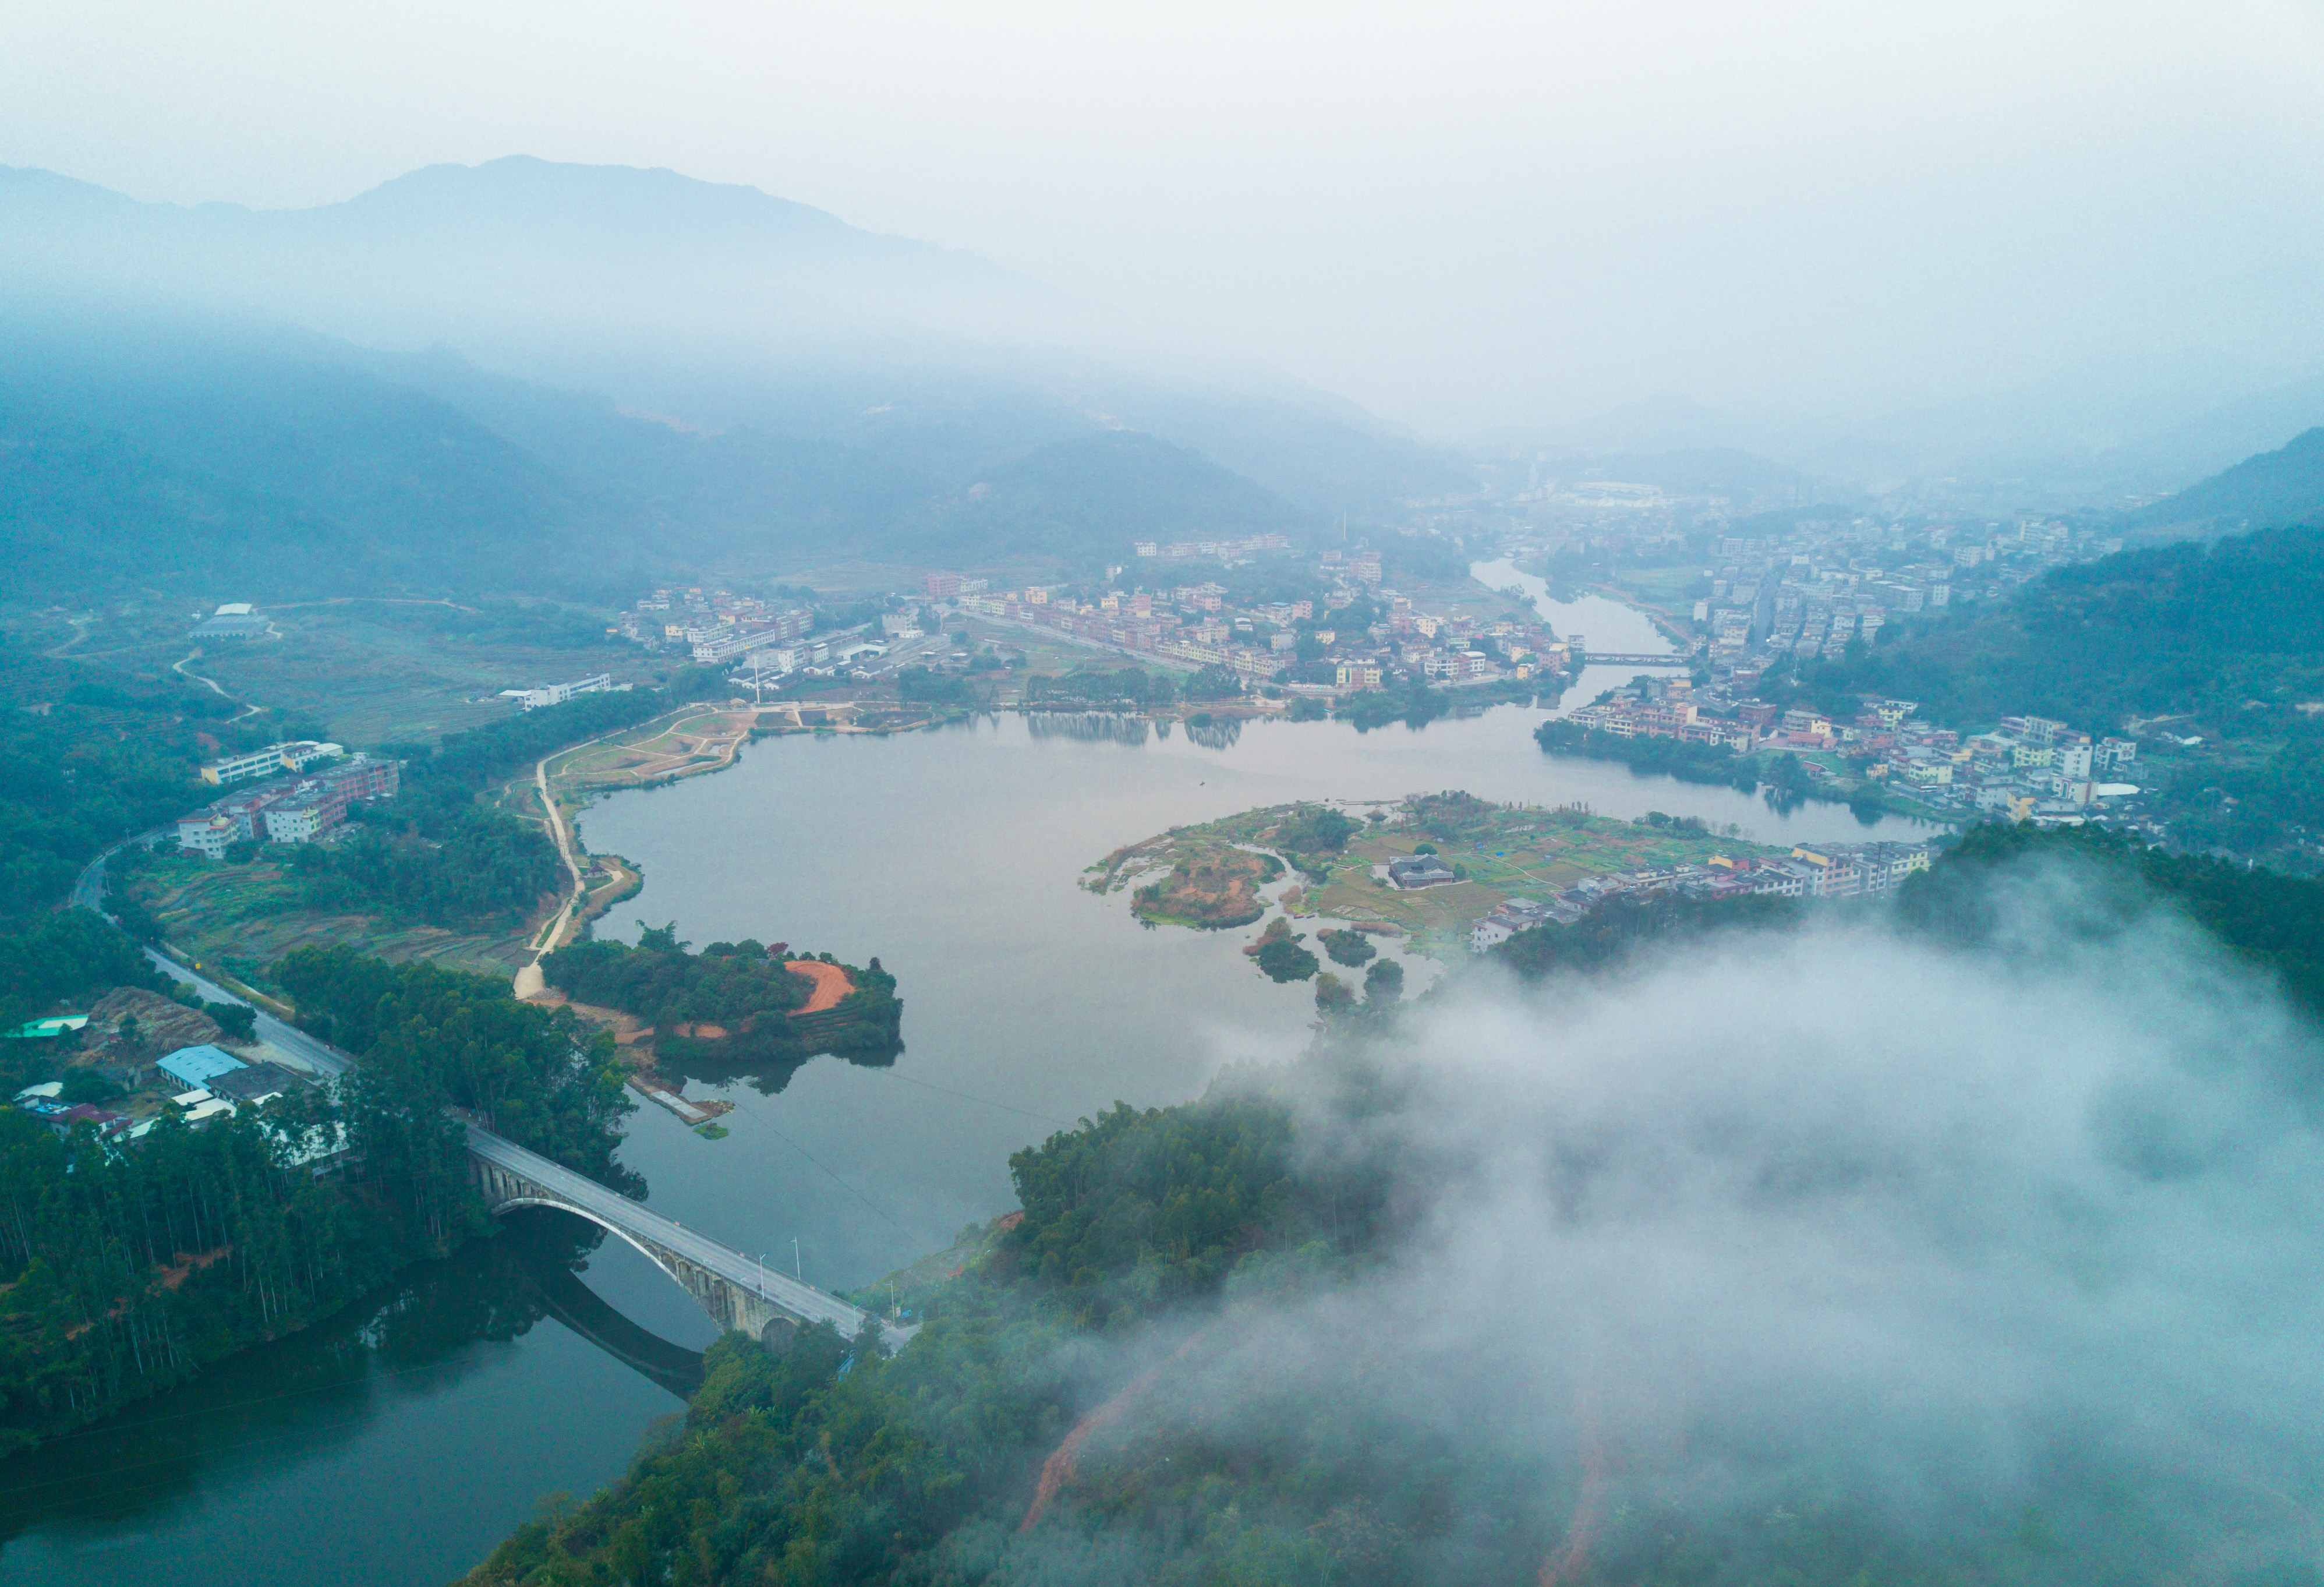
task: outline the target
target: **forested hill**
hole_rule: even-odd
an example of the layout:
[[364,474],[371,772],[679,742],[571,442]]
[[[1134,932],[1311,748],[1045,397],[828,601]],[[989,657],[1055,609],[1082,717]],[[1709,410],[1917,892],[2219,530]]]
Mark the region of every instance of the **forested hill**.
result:
[[159,586],[191,602],[320,593],[503,587],[617,593],[624,569],[647,563],[611,500],[564,480],[524,450],[433,398],[354,367],[321,341],[234,325],[72,318],[0,323],[12,354],[0,371],[0,546],[18,577],[64,601],[88,604],[127,585]]
[[2324,695],[2324,529],[2273,529],[2208,542],[2186,541],[2057,569],[2006,603],[1953,608],[1883,631],[1883,642],[1804,668],[1800,682],[1810,697],[1856,709],[1853,697],[1872,693],[1919,701],[1923,717],[1958,726],[1985,726],[2001,715],[2029,713],[2053,717],[2096,734],[2118,732],[2126,717],[2179,712],[2236,718],[2246,730],[2298,726],[2297,704]]
[[967,564],[982,557],[1058,556],[1082,564],[1129,558],[1136,540],[1231,538],[1269,533],[1297,533],[1309,525],[1305,515],[1269,491],[1194,452],[1135,431],[1111,431],[1054,442],[1002,466],[950,499],[929,503],[910,547],[933,560]]
[[2134,528],[2195,532],[2324,524],[2324,426],[2306,430],[2280,449],[2255,456],[2135,512],[2129,521]]
[[88,604],[125,587],[159,586],[192,605],[230,598],[284,599],[327,594],[472,595],[506,590],[618,599],[640,583],[719,571],[759,576],[841,557],[876,555],[955,567],[1034,558],[1081,571],[1130,559],[1133,540],[1305,531],[1314,518],[1211,457],[1135,430],[1109,429],[1049,398],[984,396],[990,412],[964,412],[958,394],[917,385],[892,401],[838,383],[815,401],[884,411],[843,428],[818,415],[706,434],[621,412],[606,397],[554,391],[475,370],[446,353],[401,358],[253,323],[85,312],[34,313],[0,311],[12,356],[0,370],[0,546],[19,575],[69,604]]

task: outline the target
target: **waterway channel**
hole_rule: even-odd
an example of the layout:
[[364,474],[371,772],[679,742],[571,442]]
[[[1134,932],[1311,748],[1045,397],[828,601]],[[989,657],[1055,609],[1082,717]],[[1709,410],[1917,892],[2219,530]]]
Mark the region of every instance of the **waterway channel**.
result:
[[[587,844],[641,863],[646,889],[604,924],[610,936],[671,919],[693,944],[750,937],[882,964],[899,980],[907,1047],[890,1067],[814,1059],[779,1089],[731,1084],[727,1139],[706,1141],[658,1107],[634,1116],[622,1156],[649,1178],[654,1207],[830,1288],[864,1284],[1012,1205],[1008,1154],[1117,1101],[1158,1106],[1194,1096],[1224,1062],[1296,1053],[1313,1013],[1309,987],[1269,983],[1237,951],[1251,933],[1141,929],[1125,906],[1075,886],[1090,862],[1170,826],[1304,797],[1379,798],[1444,789],[1631,817],[1655,807],[1774,840],[1866,835],[1845,807],[1811,804],[1781,817],[1755,797],[1540,753],[1529,734],[1545,712],[1508,705],[1466,717],[1360,734],[1341,724],[1256,723],[1236,734],[1073,734],[1066,724],[1005,717],[899,737],[816,736],[761,742],[722,774],[605,798],[580,818]],[[540,1297],[559,1269],[555,1214],[427,1269],[308,1333],[244,1355],[102,1427],[0,1466],[0,1580],[44,1587],[185,1584],[381,1587],[452,1579],[557,1491],[584,1493],[618,1475],[658,1420],[681,1409],[678,1394],[589,1341],[588,1319]],[[585,1282],[626,1317],[678,1344],[700,1349],[710,1326],[645,1260],[613,1241],[590,1257]],[[1552,622],[1644,650],[1594,607]]]
[[[1588,642],[1585,650],[1640,655],[1674,654],[1676,648],[1645,611],[1602,595],[1583,595],[1570,600],[1555,600],[1544,578],[1520,571],[1512,561],[1504,559],[1471,564],[1471,575],[1492,590],[1518,589],[1557,636],[1571,640],[1578,635]],[[1606,690],[1627,683],[1642,669],[1633,666],[1585,666],[1554,711],[1557,715],[1591,702]]]

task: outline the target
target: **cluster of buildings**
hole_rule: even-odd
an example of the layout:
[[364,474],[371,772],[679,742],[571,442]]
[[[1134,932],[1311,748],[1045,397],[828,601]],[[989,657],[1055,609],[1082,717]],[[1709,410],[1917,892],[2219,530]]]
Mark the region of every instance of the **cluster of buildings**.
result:
[[[1582,727],[1623,737],[1671,737],[1691,742],[1729,744],[1739,754],[1784,748],[1803,753],[1803,768],[1812,781],[1841,776],[1842,769],[1906,792],[1918,803],[1947,813],[2005,817],[2015,822],[2084,821],[2107,815],[2111,802],[2135,798],[2142,789],[2126,780],[2137,760],[2138,745],[2133,739],[2092,736],[2063,723],[2031,715],[2006,716],[1990,731],[1968,734],[1914,719],[1916,702],[1866,698],[1856,718],[1843,722],[1803,706],[1779,710],[1774,704],[1735,695],[1736,683],[1696,687],[1686,678],[1643,678],[1612,692],[1604,702],[1571,712],[1566,719]],[[2115,814],[2129,814],[2129,805],[2112,805]]]
[[653,650],[681,650],[700,664],[715,665],[810,633],[816,623],[814,613],[805,606],[780,606],[724,590],[697,587],[657,589],[640,600],[611,632]]
[[311,741],[286,741],[269,745],[262,749],[225,757],[198,768],[199,780],[216,787],[280,773],[303,771],[309,764],[332,760],[346,754],[343,746],[337,743]]
[[[1410,678],[1458,684],[1564,670],[1569,651],[1538,623],[1430,614],[1383,583],[1380,559],[1374,552],[1332,550],[1321,554],[1318,569],[1332,586],[1320,604],[1314,599],[1237,605],[1227,587],[1213,581],[1130,591],[1111,587],[1092,600],[1040,586],[997,592],[982,580],[941,574],[927,580],[927,597],[989,621],[1047,632],[1092,647],[1193,667],[1222,666],[1249,682],[1280,681],[1294,694],[1333,696]],[[1222,546],[1278,550],[1280,536],[1240,542],[1190,542],[1194,554],[1217,555]],[[1175,546],[1157,549],[1157,557],[1181,551]]]
[[1230,566],[1253,558],[1260,553],[1287,551],[1290,548],[1288,540],[1281,534],[1267,534],[1233,540],[1189,541],[1161,544],[1152,541],[1134,542],[1133,550],[1139,558],[1183,559],[1196,558],[1217,560]]
[[[152,1066],[158,1074],[181,1089],[168,1098],[168,1106],[188,1123],[198,1128],[244,1107],[263,1104],[307,1083],[287,1068],[270,1061],[247,1061],[208,1043],[176,1049]],[[117,1110],[95,1103],[67,1103],[62,1101],[63,1081],[51,1081],[23,1088],[14,1098],[17,1107],[62,1134],[85,1122],[105,1139],[134,1141],[150,1132],[168,1112],[154,1112],[141,1121]]]
[[502,690],[501,697],[512,700],[521,710],[528,711],[563,704],[581,695],[596,692],[625,691],[633,686],[614,683],[610,674],[601,673],[566,683]]
[[337,762],[251,784],[180,819],[177,828],[179,848],[219,860],[233,844],[259,841],[294,844],[312,841],[341,824],[351,803],[392,798],[400,788],[401,761],[358,753]]
[[[1860,898],[1889,892],[1914,872],[1928,869],[1932,851],[1929,844],[1869,842],[1852,844],[1807,844],[1794,847],[1788,855],[1712,855],[1707,862],[1589,877],[1546,900],[1510,898],[1471,926],[1471,951],[1481,954],[1526,928],[1547,923],[1572,924],[1611,897],[1669,892],[1711,898],[1764,895],[1818,900]],[[1427,886],[1453,880],[1447,871]]]
[[188,638],[198,641],[240,641],[263,638],[272,631],[269,619],[255,614],[250,603],[230,603],[218,605],[210,616],[198,622],[188,631]]
[[1760,671],[1787,658],[1809,660],[1842,651],[1852,639],[1870,642],[1892,617],[1974,600],[2000,600],[2054,567],[2120,551],[2123,540],[2050,519],[2030,516],[2011,523],[1972,526],[1941,523],[1906,532],[1880,521],[1803,521],[1781,537],[1723,537],[1718,544],[1710,595],[1695,603],[1693,619],[1707,636],[1707,658],[1713,670]]
[[1886,733],[1857,729],[1863,750],[1882,758],[1867,768],[1868,775],[1910,784],[1914,798],[1939,809],[2045,825],[2073,824],[2133,814],[2141,788],[2125,780],[2136,769],[2137,742],[2112,735],[2095,738],[2057,721],[2030,715],[2004,717],[1991,731],[1968,735],[1903,722]]

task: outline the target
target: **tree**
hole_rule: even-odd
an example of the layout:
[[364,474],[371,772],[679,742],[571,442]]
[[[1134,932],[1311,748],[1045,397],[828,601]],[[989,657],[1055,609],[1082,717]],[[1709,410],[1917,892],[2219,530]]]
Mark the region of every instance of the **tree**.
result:
[[1244,691],[1241,678],[1233,669],[1213,662],[1203,667],[1188,679],[1185,687],[1185,697],[1189,701],[1222,699],[1240,697]]
[[1301,938],[1286,935],[1272,937],[1262,945],[1255,957],[1259,968],[1277,983],[1284,983],[1314,976],[1319,969],[1319,962],[1314,954],[1297,946]]
[[1401,998],[1405,979],[1405,969],[1399,961],[1384,958],[1370,966],[1364,976],[1368,1001],[1383,1003],[1393,1002]]

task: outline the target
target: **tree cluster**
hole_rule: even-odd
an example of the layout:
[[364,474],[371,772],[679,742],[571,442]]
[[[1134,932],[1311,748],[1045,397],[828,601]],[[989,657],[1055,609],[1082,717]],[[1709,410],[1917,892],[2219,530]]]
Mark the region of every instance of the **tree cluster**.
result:
[[295,1001],[301,1027],[360,1058],[364,1083],[429,1117],[456,1107],[518,1143],[626,1194],[643,1195],[643,1180],[614,1161],[620,1121],[633,1109],[610,1035],[587,1033],[571,1010],[518,1001],[503,981],[420,962],[394,964],[339,945],[296,949],[278,963],[274,976]]

